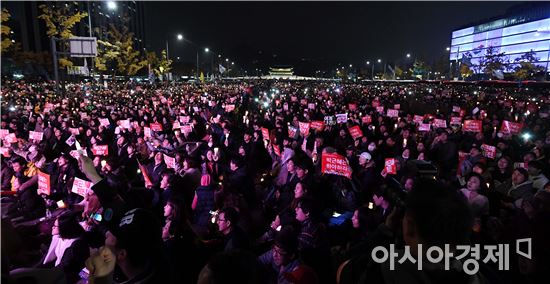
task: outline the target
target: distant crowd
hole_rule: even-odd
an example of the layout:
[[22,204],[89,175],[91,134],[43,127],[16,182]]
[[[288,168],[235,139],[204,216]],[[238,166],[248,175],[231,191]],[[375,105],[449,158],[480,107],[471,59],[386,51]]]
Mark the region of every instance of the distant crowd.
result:
[[[480,87],[429,83],[357,83],[262,80],[197,84],[180,83],[144,84],[130,81],[122,83],[68,83],[57,92],[52,83],[2,82],[1,93],[2,280],[8,283],[541,283],[550,276],[550,89]],[[530,255],[518,254],[520,239],[529,239]],[[435,259],[425,250],[433,246],[446,255]],[[407,252],[412,260],[423,259],[422,270],[419,263],[403,261]],[[385,249],[384,262],[374,256]],[[467,245],[470,252],[458,253]],[[479,249],[493,246],[497,251]]]

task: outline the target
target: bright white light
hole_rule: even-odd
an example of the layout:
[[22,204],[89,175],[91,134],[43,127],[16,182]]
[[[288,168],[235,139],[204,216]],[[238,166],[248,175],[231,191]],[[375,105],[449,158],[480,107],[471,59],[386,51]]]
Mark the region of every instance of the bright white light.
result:
[[370,61],[367,61],[366,64],[369,65],[370,65]]
[[204,50],[205,52],[209,52],[209,48],[205,48]]
[[227,58],[224,60],[227,62],[230,60]]
[[531,136],[529,133],[524,133],[522,136],[523,139],[527,141],[528,140],[532,137]]
[[264,102],[263,105],[266,109],[269,105],[269,103],[268,102]]
[[352,68],[352,64],[350,64],[349,67]]
[[113,10],[117,9],[117,5],[115,1],[108,1],[107,3],[107,7],[109,10]]
[[476,91],[474,91],[473,94],[476,95],[479,93]]
[[183,35],[182,34],[178,34],[177,37],[178,40],[182,40],[183,39]]
[[446,51],[450,51],[450,47],[446,47]]
[[255,98],[255,102],[258,102],[260,100],[257,98]]
[[9,109],[9,111],[14,111],[17,109],[13,106],[10,106]]
[[406,55],[407,58],[410,58],[411,55],[408,53]]
[[410,91],[407,93],[410,95],[412,95],[412,92]]
[[336,93],[340,93],[340,89],[338,88],[336,89],[335,90]]
[[381,63],[381,59],[378,59],[377,62],[380,63]]

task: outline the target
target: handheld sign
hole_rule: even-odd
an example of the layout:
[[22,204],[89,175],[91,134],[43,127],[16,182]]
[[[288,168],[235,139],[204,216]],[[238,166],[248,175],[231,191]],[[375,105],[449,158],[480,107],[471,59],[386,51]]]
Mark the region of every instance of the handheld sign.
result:
[[329,174],[333,174],[348,177],[346,178],[351,178],[351,172],[352,172],[351,168],[348,164],[346,159],[342,156],[335,153],[322,153],[322,173]]
[[88,191],[90,191],[93,184],[91,183],[93,182],[83,180],[77,177],[74,178],[73,186],[71,191],[83,197],[86,197]]
[[47,174],[42,172],[43,171],[38,171],[38,191],[37,191],[39,195],[41,194],[50,195],[51,192],[50,175]]

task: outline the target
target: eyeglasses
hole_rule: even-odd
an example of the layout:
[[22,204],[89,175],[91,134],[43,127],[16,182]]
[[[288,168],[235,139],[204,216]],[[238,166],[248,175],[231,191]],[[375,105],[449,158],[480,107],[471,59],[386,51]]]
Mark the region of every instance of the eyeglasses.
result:
[[275,254],[279,255],[284,256],[288,254],[287,252],[279,248],[274,246],[272,249],[272,252]]
[[224,221],[224,222],[227,220],[223,219],[220,218],[216,220],[219,222]]

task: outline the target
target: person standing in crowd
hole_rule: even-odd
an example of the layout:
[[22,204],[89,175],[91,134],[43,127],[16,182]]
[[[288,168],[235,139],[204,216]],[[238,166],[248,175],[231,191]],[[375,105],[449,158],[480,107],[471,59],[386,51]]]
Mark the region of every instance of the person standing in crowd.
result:
[[223,239],[224,251],[228,251],[240,249],[247,249],[250,245],[249,239],[245,233],[238,224],[239,220],[239,213],[236,209],[231,207],[228,207],[221,210],[218,215],[217,222],[219,232],[223,235]]

